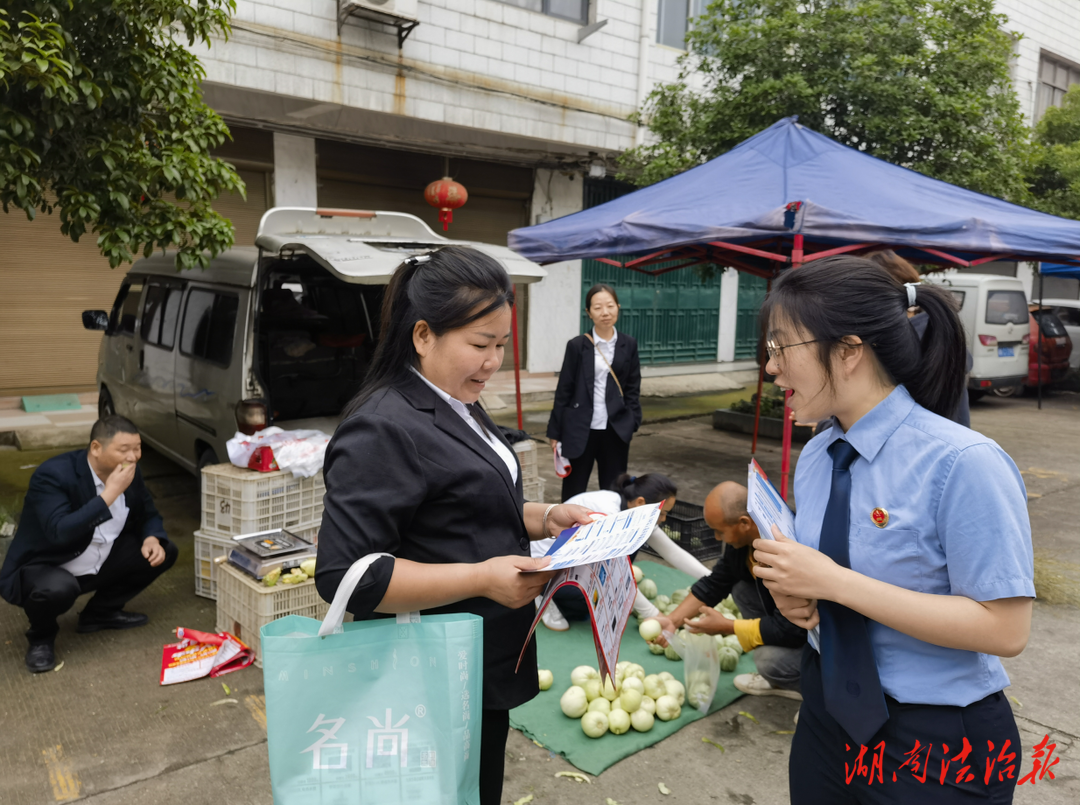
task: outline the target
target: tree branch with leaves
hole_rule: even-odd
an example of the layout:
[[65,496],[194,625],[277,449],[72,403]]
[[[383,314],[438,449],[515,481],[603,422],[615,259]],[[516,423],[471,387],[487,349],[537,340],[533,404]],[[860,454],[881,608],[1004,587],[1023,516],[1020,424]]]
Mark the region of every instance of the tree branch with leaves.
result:
[[1008,73],[1014,39],[1003,29],[1007,18],[994,12],[993,0],[714,0],[703,15],[693,19],[677,81],[656,87],[634,119],[653,133],[653,141],[627,152],[622,163],[623,176],[641,185],[650,184],[715,158],[783,117],[798,115],[801,123],[832,138],[887,161],[957,185],[1021,203],[1030,201],[1024,174],[1029,158],[1029,138]]
[[98,247],[113,267],[160,248],[177,246],[177,268],[206,267],[211,257],[232,246],[233,226],[212,209],[212,201],[224,192],[244,192],[243,183],[231,165],[209,154],[230,136],[224,121],[203,102],[200,87],[205,72],[190,48],[197,43],[209,44],[212,36],[227,37],[234,0],[66,0],[56,1],[10,0],[0,11],[0,198],[5,213],[19,208],[32,220],[38,212],[59,212],[60,230],[76,242],[88,232],[96,233]]

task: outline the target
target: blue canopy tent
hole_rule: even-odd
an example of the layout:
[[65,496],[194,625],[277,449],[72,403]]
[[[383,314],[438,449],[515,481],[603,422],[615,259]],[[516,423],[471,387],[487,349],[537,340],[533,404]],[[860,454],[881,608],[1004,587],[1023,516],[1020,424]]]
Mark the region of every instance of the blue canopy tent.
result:
[[[805,128],[794,117],[783,119],[710,162],[592,209],[508,233],[509,248],[539,264],[589,258],[652,275],[700,264],[728,266],[769,279],[782,270],[830,255],[890,248],[915,263],[966,267],[997,260],[1046,261],[1080,269],[1080,222],[1048,215],[940,181],[878,159]],[[790,420],[785,417],[785,460],[790,447]],[[780,489],[787,492],[786,459]],[[611,256],[636,255],[622,260]]]

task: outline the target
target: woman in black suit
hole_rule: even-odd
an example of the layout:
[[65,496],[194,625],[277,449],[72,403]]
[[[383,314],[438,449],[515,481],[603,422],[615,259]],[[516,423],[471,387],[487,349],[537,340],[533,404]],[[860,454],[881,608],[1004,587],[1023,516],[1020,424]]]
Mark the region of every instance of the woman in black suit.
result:
[[584,507],[523,502],[520,468],[515,454],[490,418],[476,404],[487,380],[499,368],[510,332],[513,287],[503,267],[490,256],[466,247],[446,247],[429,255],[408,259],[394,274],[384,300],[380,341],[364,386],[347,408],[326,452],[324,513],[320,531],[316,583],[321,596],[331,601],[347,569],[360,558],[379,551],[392,554],[373,563],[350,599],[348,610],[361,619],[419,610],[431,613],[474,613],[484,618],[483,714],[480,751],[481,805],[495,805],[500,801],[509,711],[538,693],[535,640],[530,641],[520,672],[513,672],[536,611],[532,603],[552,574],[521,572],[545,567],[549,560],[530,558],[530,540],[551,536],[590,517]]
[[547,430],[553,448],[560,441],[562,454],[570,463],[571,471],[562,484],[562,501],[586,491],[594,462],[598,467],[600,489],[609,489],[618,476],[626,472],[630,440],[642,422],[640,402],[640,364],[636,339],[615,330],[620,308],[615,289],[605,284],[596,284],[586,294],[586,311],[594,324],[593,332],[572,338],[567,345]]

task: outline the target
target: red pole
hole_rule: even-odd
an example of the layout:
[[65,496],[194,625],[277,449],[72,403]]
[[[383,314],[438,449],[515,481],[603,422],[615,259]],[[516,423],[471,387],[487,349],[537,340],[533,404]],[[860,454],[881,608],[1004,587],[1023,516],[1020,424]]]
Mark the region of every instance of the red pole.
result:
[[518,328],[518,320],[515,300],[515,304],[512,307],[512,330],[515,386],[518,429],[523,431],[523,424],[522,403],[520,381],[520,362]]
[[[786,501],[788,497],[788,484],[791,460],[792,428],[792,413],[787,403],[791,394],[790,390],[785,393],[782,451],[781,483],[780,490],[781,495]],[[792,268],[795,269],[803,263],[803,235],[795,234],[793,239],[792,260]]]

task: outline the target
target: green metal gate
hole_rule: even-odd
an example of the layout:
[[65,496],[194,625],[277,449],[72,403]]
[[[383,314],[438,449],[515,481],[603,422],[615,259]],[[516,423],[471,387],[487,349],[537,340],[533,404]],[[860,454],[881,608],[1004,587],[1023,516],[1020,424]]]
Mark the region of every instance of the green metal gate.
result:
[[[652,276],[590,260],[582,260],[581,324],[583,333],[591,330],[591,322],[584,312],[584,299],[588,289],[598,282],[606,283],[616,288],[621,306],[618,329],[634,337],[638,342],[640,359],[643,365],[701,362],[712,362],[717,360],[721,271],[716,270],[705,281],[693,267],[658,276]],[[590,208],[631,192],[632,186],[610,180],[590,180],[585,181],[584,206]]]
[[742,271],[739,275],[736,330],[735,360],[755,359],[760,335],[759,326],[759,313],[766,294],[767,281],[764,279]]

